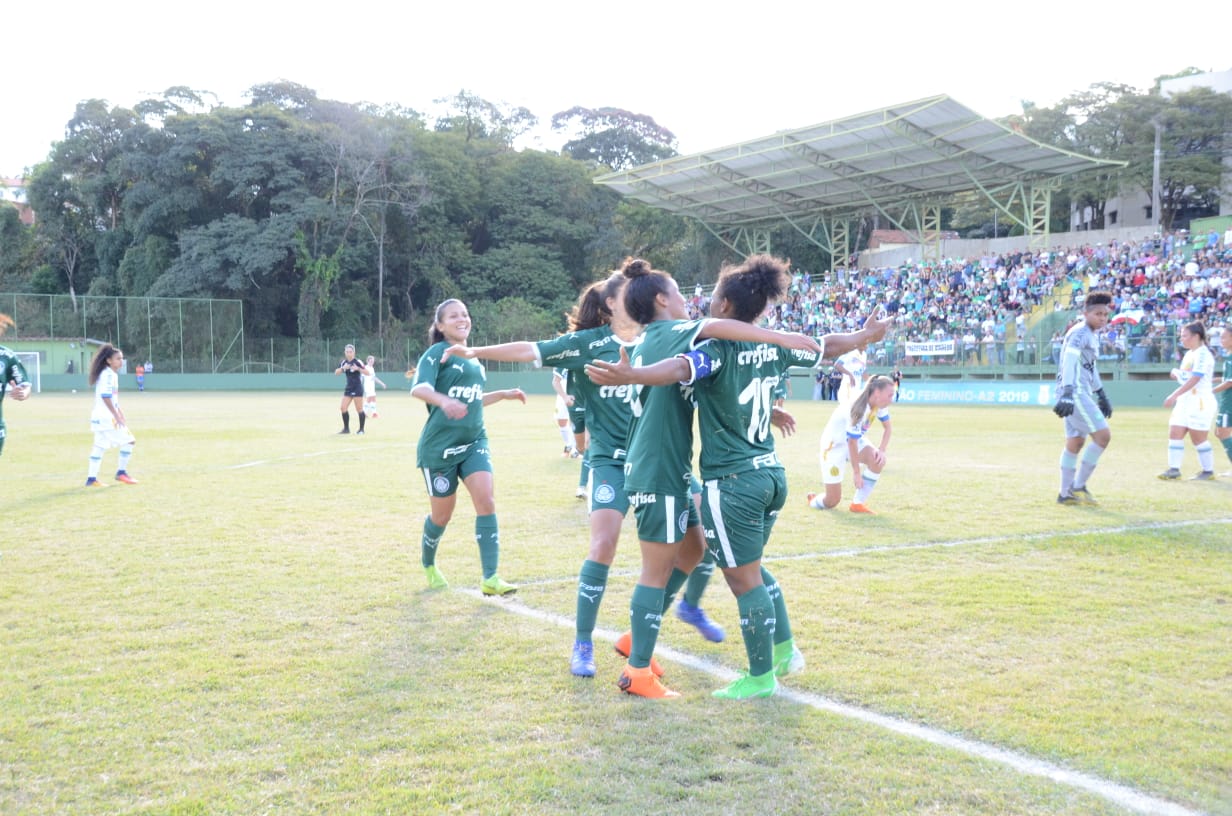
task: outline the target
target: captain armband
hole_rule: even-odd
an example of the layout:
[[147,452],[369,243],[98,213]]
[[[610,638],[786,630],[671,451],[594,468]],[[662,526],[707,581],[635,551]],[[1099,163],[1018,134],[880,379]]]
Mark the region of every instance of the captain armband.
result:
[[684,359],[690,365],[691,376],[685,383],[691,383],[709,376],[713,371],[713,358],[705,351],[700,348],[676,356]]

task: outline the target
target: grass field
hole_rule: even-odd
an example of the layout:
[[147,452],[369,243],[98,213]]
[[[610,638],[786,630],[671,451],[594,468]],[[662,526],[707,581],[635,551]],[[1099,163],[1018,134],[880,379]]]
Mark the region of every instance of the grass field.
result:
[[[803,496],[817,484],[817,438],[833,404],[791,402],[802,432],[779,444],[793,491],[768,550],[809,665],[770,700],[732,704],[709,696],[744,664],[733,598],[718,578],[704,604],[729,630],[727,642],[712,645],[671,616],[658,643],[670,684],[684,699],[658,703],[621,695],[614,682],[623,661],[606,646],[624,628],[639,556],[628,522],[596,634],[599,676],[585,681],[568,674],[576,575],[588,543],[584,508],[573,495],[578,463],[562,458],[548,397],[490,407],[504,576],[523,587],[511,600],[482,598],[472,508],[463,496],[437,558],[453,589],[428,593],[419,563],[419,538],[427,501],[413,460],[423,404],[391,390],[365,436],[338,436],[337,394],[125,394],[126,411],[139,441],[130,469],[141,484],[84,491],[90,394],[47,394],[3,406],[10,433],[0,464],[4,533],[0,549],[0,814],[400,814],[404,813],[649,814],[993,814],[1232,813],[1232,481],[1159,483],[1165,460],[1165,410],[1117,410],[1112,444],[1091,484],[1098,508],[1055,505],[1061,423],[1045,409],[896,406],[889,467],[871,501],[874,517],[807,510]],[[1191,447],[1183,470],[1197,470]]]

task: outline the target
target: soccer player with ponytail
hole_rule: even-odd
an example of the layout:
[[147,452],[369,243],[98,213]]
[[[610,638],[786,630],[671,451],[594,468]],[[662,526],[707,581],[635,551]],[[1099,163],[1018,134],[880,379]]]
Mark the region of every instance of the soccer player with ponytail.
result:
[[[836,507],[842,497],[842,484],[845,467],[850,462],[856,492],[850,506],[851,512],[872,514],[867,502],[886,464],[886,452],[892,431],[888,407],[893,400],[895,388],[893,379],[884,375],[876,375],[867,381],[849,405],[841,404],[832,415],[823,435],[821,456],[824,492],[808,495],[809,506],[822,510]],[[882,438],[876,447],[865,438],[874,418],[880,421],[883,427]]]

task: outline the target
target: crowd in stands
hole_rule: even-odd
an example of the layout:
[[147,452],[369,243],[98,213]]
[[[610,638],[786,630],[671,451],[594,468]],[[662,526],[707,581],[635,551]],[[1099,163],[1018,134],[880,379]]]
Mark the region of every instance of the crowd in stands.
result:
[[[1011,365],[1055,362],[1067,324],[1045,334],[1033,328],[1049,310],[1078,314],[1087,291],[1108,290],[1114,297],[1114,318],[1101,337],[1105,359],[1171,363],[1184,352],[1176,338],[1181,325],[1198,319],[1211,328],[1232,322],[1232,231],[1192,238],[1185,231],[1136,242],[1116,242],[1037,252],[1023,251],[972,258],[910,263],[891,268],[839,270],[823,276],[796,270],[788,298],[767,317],[771,327],[816,335],[857,330],[872,309],[883,305],[898,317],[892,335],[869,353],[869,363],[877,365]],[[906,343],[934,343],[933,349],[946,348],[952,340],[952,354],[906,355]],[[708,314],[709,299],[699,284],[689,300],[694,315]]]

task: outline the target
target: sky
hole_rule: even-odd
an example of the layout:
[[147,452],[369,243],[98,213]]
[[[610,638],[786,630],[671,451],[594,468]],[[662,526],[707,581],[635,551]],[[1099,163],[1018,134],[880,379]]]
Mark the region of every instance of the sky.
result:
[[0,18],[5,33],[6,73],[0,84],[0,176],[13,177],[46,158],[81,100],[97,98],[127,109],[176,85],[212,93],[222,105],[244,105],[254,85],[287,80],[312,89],[321,99],[401,105],[431,115],[441,108],[433,101],[466,90],[492,102],[530,109],[543,124],[522,146],[556,150],[564,139],[546,127],[553,114],[576,106],[621,108],[649,116],[675,134],[684,155],[944,93],[990,119],[1020,112],[1024,100],[1046,107],[1097,82],[1123,83],[1145,92],[1158,76],[1187,69],[1228,70],[1232,62],[1219,48],[1196,48],[1191,21],[1216,19],[1219,5],[1209,0],[1187,3],[1183,20],[1146,19],[1105,4],[1039,0],[1033,3],[846,3],[838,10],[816,0],[707,4],[685,0],[628,0],[615,4],[556,0],[473,0],[387,4],[217,0],[203,5],[119,0],[108,4],[62,1],[8,3]]

